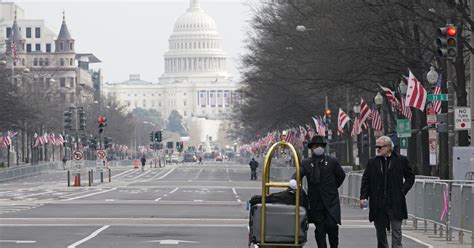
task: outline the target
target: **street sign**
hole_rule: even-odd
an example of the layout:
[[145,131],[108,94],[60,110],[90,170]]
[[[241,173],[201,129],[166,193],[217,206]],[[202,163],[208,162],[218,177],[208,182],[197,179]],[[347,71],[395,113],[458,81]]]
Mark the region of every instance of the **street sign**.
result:
[[455,107],[454,110],[454,125],[455,123],[454,129],[457,130],[467,130],[471,129],[471,111],[469,107]]
[[101,160],[105,159],[107,154],[105,150],[97,150],[96,155],[97,153],[97,159]]
[[405,149],[408,148],[408,138],[404,137],[399,139],[400,141],[400,147],[401,149]]
[[84,156],[82,151],[78,150],[75,150],[73,153],[73,160],[78,161],[78,160],[82,160]]
[[448,94],[428,94],[428,101],[448,101]]
[[437,122],[437,117],[436,113],[432,107],[428,107],[426,108],[427,120],[427,124],[429,125],[436,124]]
[[397,136],[400,137],[411,137],[411,124],[409,119],[397,119]]

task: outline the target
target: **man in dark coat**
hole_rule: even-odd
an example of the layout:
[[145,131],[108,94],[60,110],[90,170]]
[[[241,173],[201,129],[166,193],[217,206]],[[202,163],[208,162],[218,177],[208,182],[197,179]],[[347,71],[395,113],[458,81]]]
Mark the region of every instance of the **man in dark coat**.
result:
[[257,180],[257,173],[256,171],[259,165],[259,164],[253,157],[249,164],[251,171],[251,179],[249,180]]
[[[308,144],[308,148],[312,151],[312,157],[302,161],[300,172],[301,178],[306,176],[308,183],[309,213],[310,222],[316,224],[315,235],[318,248],[327,248],[326,235],[328,235],[330,247],[337,248],[339,243],[338,232],[338,224],[341,224],[341,212],[339,198],[338,189],[342,184],[345,178],[345,173],[337,159],[329,156],[324,155],[326,143],[323,137],[319,136],[314,136]],[[296,174],[292,176],[295,178]]]
[[392,248],[402,248],[402,232],[401,228],[402,220],[408,218],[406,201],[405,196],[408,192],[414,183],[415,177],[410,166],[408,160],[405,156],[399,155],[393,152],[393,144],[389,136],[381,136],[376,142],[377,156],[369,160],[363,175],[361,184],[360,199],[361,206],[366,204],[369,199],[369,221],[374,223],[376,229],[378,248],[388,248],[386,228],[389,224],[392,231]]

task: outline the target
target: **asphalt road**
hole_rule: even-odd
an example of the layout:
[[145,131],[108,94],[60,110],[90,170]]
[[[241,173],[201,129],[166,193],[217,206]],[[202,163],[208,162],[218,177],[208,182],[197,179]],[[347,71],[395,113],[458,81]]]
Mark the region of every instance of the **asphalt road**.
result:
[[[94,172],[94,184],[89,187],[84,174],[82,178],[82,187],[67,187],[66,172],[61,170],[11,182],[0,184],[0,248],[21,247],[49,248],[60,247],[89,247],[93,248],[102,247],[124,248],[133,247],[198,247],[247,247],[248,226],[248,212],[245,208],[245,203],[252,195],[260,194],[261,181],[250,181],[250,172],[247,165],[224,162],[208,162],[203,165],[189,164],[172,165],[164,168],[148,168],[144,171],[133,169],[133,166],[112,168],[112,182],[108,183],[106,174],[104,183],[100,183],[100,173]],[[346,207],[342,207],[343,224],[340,230],[340,247],[376,247],[375,230],[372,224],[367,221],[367,211]],[[404,247],[426,247],[406,237],[404,241]],[[314,240],[313,227],[311,227],[308,236],[308,244],[304,247],[316,247]]]

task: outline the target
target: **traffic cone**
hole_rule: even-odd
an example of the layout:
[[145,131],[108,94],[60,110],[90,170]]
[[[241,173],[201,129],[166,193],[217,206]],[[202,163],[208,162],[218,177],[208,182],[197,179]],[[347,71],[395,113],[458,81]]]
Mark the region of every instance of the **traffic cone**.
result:
[[139,160],[134,160],[134,169],[138,169],[139,168],[138,161]]
[[77,187],[79,186],[79,179],[77,175],[74,177],[74,186]]

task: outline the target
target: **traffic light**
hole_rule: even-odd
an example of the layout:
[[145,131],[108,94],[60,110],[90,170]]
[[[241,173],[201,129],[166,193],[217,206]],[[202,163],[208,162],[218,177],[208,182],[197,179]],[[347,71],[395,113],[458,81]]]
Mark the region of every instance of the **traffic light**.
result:
[[86,126],[86,115],[84,109],[81,107],[82,108],[78,108],[79,120],[80,130],[85,130]]
[[91,138],[89,141],[89,148],[92,149],[97,149],[97,140],[94,136],[94,138]]
[[328,108],[324,110],[324,120],[326,124],[327,124],[331,123],[331,110]]
[[107,149],[112,147],[112,138],[110,137],[104,137],[104,148]]
[[162,142],[162,131],[156,131],[155,134],[155,141],[158,142]]
[[447,26],[439,28],[438,31],[438,37],[436,41],[437,47],[438,45],[437,54],[439,57],[454,58],[457,56],[457,28],[452,24],[448,24]]
[[72,112],[70,111],[64,111],[64,128],[66,129],[70,129],[68,130],[72,129]]
[[102,133],[103,132],[103,128],[108,125],[107,124],[106,121],[108,120],[104,117],[101,116],[97,118],[98,123],[99,133]]
[[152,131],[150,134],[150,141],[153,142],[155,141],[155,135],[157,134]]

